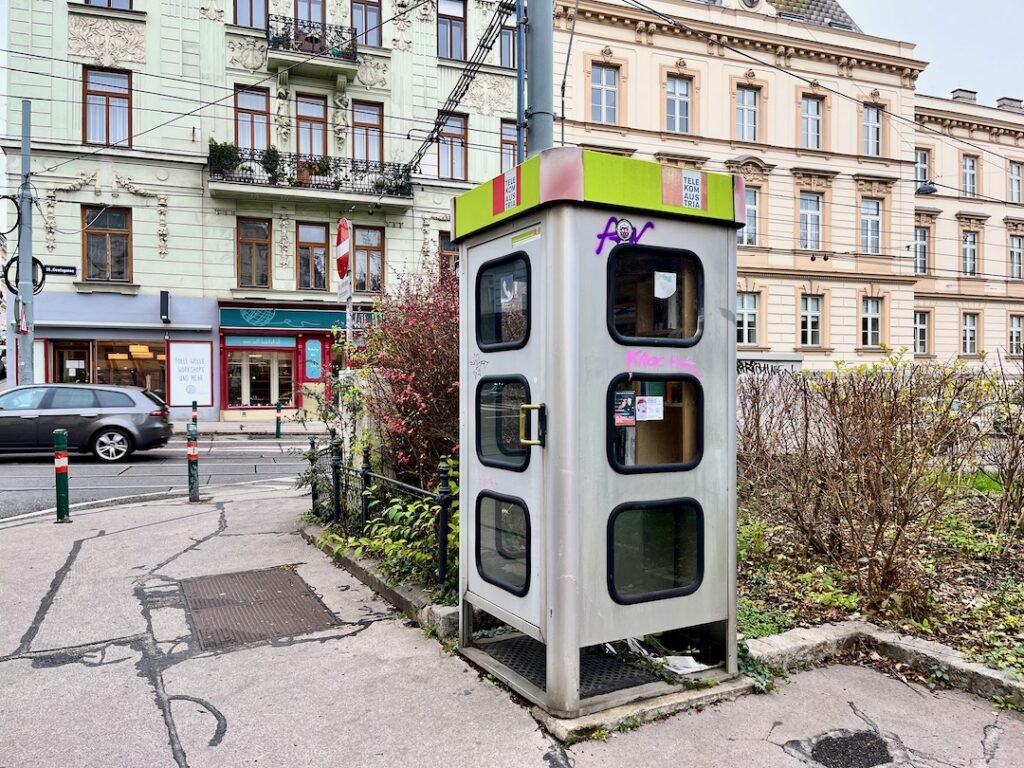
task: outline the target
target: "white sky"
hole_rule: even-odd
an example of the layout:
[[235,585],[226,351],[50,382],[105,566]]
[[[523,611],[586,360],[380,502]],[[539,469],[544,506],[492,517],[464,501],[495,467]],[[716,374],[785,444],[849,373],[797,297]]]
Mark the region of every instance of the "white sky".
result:
[[948,97],[953,89],[961,87],[977,91],[979,103],[994,106],[997,98],[1005,96],[1024,99],[1024,4],[1019,0],[838,0],[866,34],[896,39],[916,44],[915,58],[930,62],[918,82],[918,93]]

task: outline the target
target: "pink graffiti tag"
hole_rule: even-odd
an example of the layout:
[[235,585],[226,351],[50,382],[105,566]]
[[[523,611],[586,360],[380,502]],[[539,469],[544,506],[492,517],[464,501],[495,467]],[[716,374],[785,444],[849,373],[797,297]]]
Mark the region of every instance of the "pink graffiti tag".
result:
[[598,244],[595,250],[595,255],[601,255],[606,241],[611,241],[613,245],[623,242],[637,244],[646,232],[655,228],[654,222],[648,221],[638,230],[634,228],[628,220],[611,216],[607,221],[603,232],[597,234]]
[[630,373],[637,371],[651,371],[687,373],[699,379],[703,376],[698,367],[692,359],[682,357],[674,353],[658,354],[651,354],[644,350],[629,350],[626,355],[626,370]]

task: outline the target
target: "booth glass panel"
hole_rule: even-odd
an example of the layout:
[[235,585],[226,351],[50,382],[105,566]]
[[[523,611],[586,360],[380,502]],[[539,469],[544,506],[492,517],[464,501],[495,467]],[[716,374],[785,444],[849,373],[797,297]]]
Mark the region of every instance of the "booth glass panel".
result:
[[530,327],[530,265],[525,253],[517,253],[483,264],[479,270],[476,285],[476,301],[477,313],[476,322],[478,347],[486,352],[522,348],[528,340]]
[[697,380],[687,375],[661,376],[637,374],[621,374],[609,386],[607,411],[608,448],[609,460],[615,470],[625,473],[690,470],[699,463],[703,450],[703,392]]
[[530,402],[529,386],[523,377],[510,377],[502,379],[492,378],[482,380],[477,389],[477,449],[479,460],[485,465],[519,471],[525,470],[529,461],[529,448],[520,444],[519,423],[521,406]]
[[642,343],[646,345],[693,346],[700,336],[703,298],[703,275],[700,261],[694,253],[685,250],[635,245],[619,245],[614,248],[609,257],[609,332],[620,343]]
[[614,510],[609,523],[608,559],[609,575],[608,582],[611,598],[622,605],[685,595],[697,591],[703,576],[703,515],[700,506],[690,498],[660,502],[625,503]]
[[530,525],[529,516],[525,503],[520,499],[484,492],[477,499],[476,561],[479,574],[484,580],[518,596],[524,596],[529,590],[530,568]]

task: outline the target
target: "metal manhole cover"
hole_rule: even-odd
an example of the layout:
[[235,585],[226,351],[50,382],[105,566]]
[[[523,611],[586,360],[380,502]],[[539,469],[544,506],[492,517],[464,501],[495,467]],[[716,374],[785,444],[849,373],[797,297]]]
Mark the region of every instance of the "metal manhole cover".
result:
[[[582,649],[580,660],[580,698],[586,698],[659,681],[655,675],[596,649]],[[480,645],[479,648],[542,690],[546,690],[546,647],[541,643],[527,636],[517,636],[509,639]]]
[[220,649],[266,640],[303,634],[328,629],[338,624],[337,620],[292,568],[279,567],[263,570],[242,572],[187,579],[180,582],[188,614],[201,647],[207,650]]

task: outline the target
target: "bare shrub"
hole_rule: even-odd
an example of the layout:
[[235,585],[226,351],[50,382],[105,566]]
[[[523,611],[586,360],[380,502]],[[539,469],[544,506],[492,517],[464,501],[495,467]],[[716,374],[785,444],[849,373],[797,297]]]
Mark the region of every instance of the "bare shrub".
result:
[[1024,389],[1020,378],[1010,378],[1002,363],[997,374],[992,376],[988,380],[992,427],[982,445],[983,471],[999,483],[999,493],[987,496],[991,500],[993,529],[997,543],[995,555],[1003,555],[1020,546],[1024,537]]
[[976,455],[981,435],[975,427],[983,392],[979,379],[959,367],[903,362],[896,355],[874,365],[842,367],[827,373],[773,371],[743,375],[738,386],[740,411],[738,447],[740,503],[791,531],[813,557],[827,562],[847,573],[865,608],[879,609],[895,598],[912,611],[915,600],[922,597],[919,546]]

